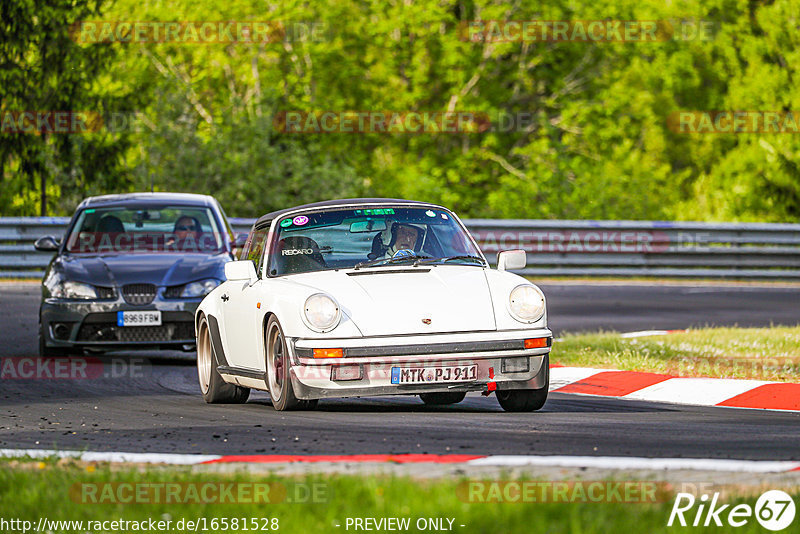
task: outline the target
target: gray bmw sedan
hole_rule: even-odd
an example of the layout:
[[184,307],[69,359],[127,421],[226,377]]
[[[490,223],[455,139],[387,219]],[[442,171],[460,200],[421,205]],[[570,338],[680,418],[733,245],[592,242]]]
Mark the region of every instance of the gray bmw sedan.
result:
[[194,313],[202,298],[224,280],[224,264],[233,259],[234,239],[230,225],[220,205],[213,197],[194,194],[160,193],[134,193],[86,198],[78,207],[62,241],[53,236],[42,237],[34,243],[37,250],[56,252],[42,280],[42,296],[39,319],[39,346],[41,356],[55,356],[81,352],[85,349],[99,350],[148,348],[193,350],[195,344]]

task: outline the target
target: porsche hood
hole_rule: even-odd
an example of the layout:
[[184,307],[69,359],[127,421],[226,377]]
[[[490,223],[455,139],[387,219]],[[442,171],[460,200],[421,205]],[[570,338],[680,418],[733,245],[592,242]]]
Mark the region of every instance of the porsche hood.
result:
[[486,331],[497,330],[489,287],[483,269],[470,266],[426,266],[400,269],[387,267],[359,270],[325,271],[292,276],[293,281],[326,293],[337,299],[343,311],[355,324],[364,336]]

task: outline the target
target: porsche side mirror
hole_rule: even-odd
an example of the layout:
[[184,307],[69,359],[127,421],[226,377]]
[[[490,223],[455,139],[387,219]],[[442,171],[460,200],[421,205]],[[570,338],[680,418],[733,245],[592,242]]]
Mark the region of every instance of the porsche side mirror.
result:
[[230,281],[247,281],[252,284],[257,280],[256,268],[252,260],[241,260],[226,263],[224,268],[226,279]]
[[497,269],[500,271],[524,269],[527,263],[525,250],[510,250],[500,252],[497,257]]
[[57,239],[53,236],[45,236],[36,240],[34,244],[34,248],[38,251],[45,252],[54,252],[58,250],[60,245]]

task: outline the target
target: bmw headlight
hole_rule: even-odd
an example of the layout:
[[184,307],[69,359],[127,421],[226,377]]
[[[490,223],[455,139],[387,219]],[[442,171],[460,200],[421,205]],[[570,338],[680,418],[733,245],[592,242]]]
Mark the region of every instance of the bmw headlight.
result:
[[199,281],[186,284],[183,289],[180,296],[188,298],[197,297],[202,297],[208,294],[220,284],[220,281],[216,279],[207,279]]
[[509,297],[509,309],[512,316],[518,321],[528,323],[537,321],[543,316],[545,309],[545,299],[542,292],[532,285],[520,285],[512,290]]
[[333,329],[339,322],[341,315],[340,307],[332,298],[327,295],[321,293],[317,293],[307,298],[304,305],[303,314],[308,325],[314,329],[320,331],[327,331]]
[[63,281],[53,286],[51,293],[52,296],[57,298],[78,299],[98,299],[97,293],[94,287],[88,284],[72,281]]

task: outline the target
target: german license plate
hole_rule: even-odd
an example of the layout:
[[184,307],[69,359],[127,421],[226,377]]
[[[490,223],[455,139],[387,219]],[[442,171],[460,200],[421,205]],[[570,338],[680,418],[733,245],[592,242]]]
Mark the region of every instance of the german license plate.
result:
[[416,384],[450,382],[468,382],[477,380],[477,365],[466,365],[464,366],[419,367],[392,367],[391,374],[391,384]]
[[160,311],[156,310],[154,311],[119,311],[117,314],[117,325],[122,327],[133,326],[158,326],[162,324]]

